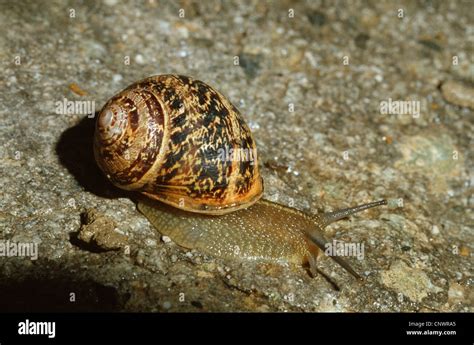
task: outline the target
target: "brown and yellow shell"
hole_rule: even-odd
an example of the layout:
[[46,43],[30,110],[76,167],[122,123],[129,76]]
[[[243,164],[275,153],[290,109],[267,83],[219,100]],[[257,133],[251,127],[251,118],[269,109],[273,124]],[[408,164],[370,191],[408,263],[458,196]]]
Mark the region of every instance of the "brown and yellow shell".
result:
[[250,130],[236,107],[220,93],[205,83],[185,76],[175,75],[156,75],[131,85],[111,98],[99,113],[96,124],[94,143],[94,154],[98,165],[112,183],[122,189],[138,191],[149,197],[188,211],[211,214],[222,214],[250,206],[263,195],[263,182],[259,173],[255,142]]

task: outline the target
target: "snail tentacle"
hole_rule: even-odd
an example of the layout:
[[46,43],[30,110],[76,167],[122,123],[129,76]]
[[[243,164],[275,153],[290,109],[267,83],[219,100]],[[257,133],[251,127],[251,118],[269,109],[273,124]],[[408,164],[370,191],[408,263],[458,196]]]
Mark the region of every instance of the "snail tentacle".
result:
[[378,206],[387,204],[387,200],[380,200],[378,201],[364,204],[352,207],[341,209],[335,211],[324,213],[322,217],[322,222],[325,226],[354,214],[365,210],[371,208]]
[[[327,245],[332,243],[326,239],[319,231],[307,231],[308,238],[318,247],[320,248],[323,253],[326,253]],[[339,256],[334,255],[329,256],[337,263],[356,278],[356,279],[360,280],[364,280],[351,266],[347,261]],[[310,259],[310,264],[312,262]]]

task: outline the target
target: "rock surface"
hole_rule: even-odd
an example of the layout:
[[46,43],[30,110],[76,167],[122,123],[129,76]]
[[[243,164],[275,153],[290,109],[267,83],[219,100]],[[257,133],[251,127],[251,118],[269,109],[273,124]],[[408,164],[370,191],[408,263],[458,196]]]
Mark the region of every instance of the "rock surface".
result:
[[[473,152],[474,114],[455,87],[441,93],[440,86],[445,81],[463,82],[461,92],[469,94],[474,77],[472,3],[440,1],[420,2],[349,2],[335,6],[332,2],[252,1],[161,2],[152,0],[135,4],[111,1],[99,2],[28,1],[0,3],[0,53],[2,69],[0,103],[0,242],[38,244],[38,260],[23,257],[0,257],[0,310],[241,311],[473,311]],[[390,205],[368,211],[330,226],[325,234],[332,239],[365,244],[364,259],[347,258],[366,279],[361,284],[329,259],[319,261],[324,274],[311,278],[305,269],[281,265],[228,262],[181,248],[159,234],[136,209],[132,194],[115,189],[99,172],[92,154],[93,115],[111,96],[133,82],[152,74],[181,73],[204,81],[220,90],[240,109],[256,137],[267,198],[314,214],[387,197]],[[91,207],[112,221],[124,238],[112,246],[116,251],[94,251],[74,239],[81,226],[81,214]],[[67,108],[67,101],[86,101],[95,108]],[[415,101],[410,108],[393,108],[400,101]]]

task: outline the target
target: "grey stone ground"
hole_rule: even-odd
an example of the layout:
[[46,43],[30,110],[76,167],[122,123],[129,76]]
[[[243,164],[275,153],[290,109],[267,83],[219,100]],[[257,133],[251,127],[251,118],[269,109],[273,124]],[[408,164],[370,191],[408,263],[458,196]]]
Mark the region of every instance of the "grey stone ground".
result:
[[[473,49],[474,37],[474,1],[368,2],[278,1],[140,2],[134,6],[111,0],[103,2],[0,1],[0,55],[2,70],[0,81],[0,166],[1,172],[0,241],[38,243],[38,258],[0,257],[0,309],[174,311],[473,311],[473,148],[474,110],[445,101],[439,87],[445,81],[464,82],[469,93],[474,79]],[[322,275],[312,279],[302,267],[227,262],[183,249],[164,239],[139,212],[130,197],[105,181],[92,159],[91,141],[93,121],[82,114],[56,114],[56,102],[65,99],[95,101],[98,108],[116,92],[138,79],[161,73],[187,74],[215,86],[240,108],[257,139],[267,198],[314,214],[387,197],[391,204],[341,221],[327,229],[327,237],[365,244],[365,259],[349,259],[367,281],[359,283],[329,259],[321,260],[320,268],[341,288],[338,292]],[[86,244],[78,239],[82,213],[91,208],[103,218],[104,223],[121,231],[112,246],[123,248],[117,251],[99,251],[98,246],[108,235],[93,235],[85,230],[80,236],[97,241]],[[420,115],[381,114],[381,103],[389,99],[421,101]],[[75,293],[75,302],[70,302],[70,293]]]

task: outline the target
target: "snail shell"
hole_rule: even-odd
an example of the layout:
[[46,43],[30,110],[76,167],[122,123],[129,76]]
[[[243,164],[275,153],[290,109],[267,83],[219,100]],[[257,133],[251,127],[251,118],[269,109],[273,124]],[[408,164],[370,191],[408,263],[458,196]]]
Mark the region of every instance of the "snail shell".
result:
[[[111,98],[105,105],[97,118],[94,142],[94,152],[97,163],[110,181],[122,189],[140,191],[145,197],[138,201],[138,208],[163,235],[167,235],[182,247],[200,250],[209,254],[225,258],[301,264],[309,263],[311,270],[316,273],[316,258],[328,242],[322,234],[323,228],[333,222],[368,208],[384,204],[384,200],[320,215],[308,215],[300,211],[260,199],[263,192],[263,182],[259,173],[255,142],[249,129],[239,112],[224,96],[207,84],[184,76],[170,75],[158,75],[135,83]],[[341,257],[331,256],[343,267],[356,277],[361,278]],[[228,152],[242,152],[241,159],[227,159]],[[161,205],[156,200],[172,206]]]
[[[221,94],[205,83],[185,76],[171,75],[161,75],[148,78],[133,84],[111,98],[102,109],[97,119],[94,143],[94,155],[99,166],[113,184],[123,189],[138,191],[149,197],[188,211],[211,214],[222,214],[250,206],[262,196],[263,184],[258,168],[255,143],[250,130],[237,109]],[[228,152],[241,152],[251,158],[246,160],[228,160]]]

